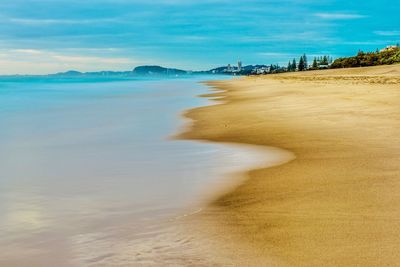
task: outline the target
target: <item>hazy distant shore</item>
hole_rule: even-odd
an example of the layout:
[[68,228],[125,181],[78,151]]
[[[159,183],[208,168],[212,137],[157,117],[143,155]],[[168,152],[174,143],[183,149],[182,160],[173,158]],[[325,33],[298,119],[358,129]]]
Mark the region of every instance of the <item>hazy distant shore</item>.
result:
[[218,263],[246,265],[291,266],[396,266],[400,259],[400,228],[398,222],[400,218],[400,169],[398,163],[400,159],[400,89],[400,65],[365,68],[342,69],[250,77],[232,80],[208,82],[218,91],[210,96],[225,100],[223,104],[196,108],[185,114],[194,121],[192,128],[181,138],[222,142],[230,142],[277,147],[293,152],[297,159],[279,166],[248,171],[245,182],[212,202],[207,209],[187,219],[189,230],[198,234],[198,238],[206,240],[209,257],[214,257]]

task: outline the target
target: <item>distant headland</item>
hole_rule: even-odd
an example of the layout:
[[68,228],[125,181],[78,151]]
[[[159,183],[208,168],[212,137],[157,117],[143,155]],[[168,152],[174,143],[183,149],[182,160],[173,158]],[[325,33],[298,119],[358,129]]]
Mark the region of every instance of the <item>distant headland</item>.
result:
[[64,78],[77,78],[92,77],[115,78],[125,78],[147,76],[152,76],[156,77],[160,76],[175,77],[193,75],[253,75],[270,74],[288,72],[302,71],[323,69],[342,68],[360,67],[382,65],[387,65],[400,63],[400,46],[398,44],[387,46],[381,50],[377,49],[373,52],[367,52],[359,51],[356,56],[348,57],[343,57],[335,59],[328,55],[315,57],[309,62],[306,54],[301,55],[299,59],[294,58],[290,60],[286,66],[281,66],[278,64],[262,65],[264,64],[250,65],[245,65],[239,60],[236,65],[227,64],[227,65],[203,71],[182,70],[182,69],[164,67],[157,65],[149,65],[139,66],[129,71],[108,71],[82,72],[75,70],[44,75],[0,75],[0,77],[21,76],[57,77]]

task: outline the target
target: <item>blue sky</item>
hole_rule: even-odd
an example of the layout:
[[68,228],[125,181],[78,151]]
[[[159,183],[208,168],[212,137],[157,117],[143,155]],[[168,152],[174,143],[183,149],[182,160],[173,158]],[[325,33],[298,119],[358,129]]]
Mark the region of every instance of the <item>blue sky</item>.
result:
[[316,55],[328,54],[335,57],[353,55],[359,50],[372,50],[400,42],[400,5],[397,0],[365,1],[333,0],[249,0],[245,1],[223,0],[182,1],[178,0],[36,0],[0,0],[0,74],[24,73],[41,74],[76,69],[81,71],[112,70],[128,70],[138,65],[147,64],[156,64],[187,69],[206,69],[242,60],[244,64],[268,64],[275,63],[286,64],[289,59],[305,53],[311,58]]

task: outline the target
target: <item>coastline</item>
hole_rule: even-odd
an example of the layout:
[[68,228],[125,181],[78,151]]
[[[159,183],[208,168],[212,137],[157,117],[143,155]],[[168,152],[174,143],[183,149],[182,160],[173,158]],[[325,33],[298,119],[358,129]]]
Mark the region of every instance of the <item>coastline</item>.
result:
[[400,129],[397,125],[400,119],[399,105],[400,93],[397,88],[400,80],[400,65],[377,67],[305,72],[241,78],[233,80],[207,82],[215,92],[204,96],[216,97],[224,103],[192,109],[184,115],[193,121],[192,128],[178,137],[184,139],[278,147],[294,153],[297,159],[285,164],[273,167],[250,170],[246,175],[248,180],[211,202],[208,208],[186,220],[189,231],[198,233],[214,250],[209,255],[219,263],[247,265],[266,264],[270,266],[363,266],[394,265],[400,259],[398,238],[400,230],[396,223],[400,218],[400,207],[394,204],[400,200],[400,188],[398,163],[400,143],[398,139]]

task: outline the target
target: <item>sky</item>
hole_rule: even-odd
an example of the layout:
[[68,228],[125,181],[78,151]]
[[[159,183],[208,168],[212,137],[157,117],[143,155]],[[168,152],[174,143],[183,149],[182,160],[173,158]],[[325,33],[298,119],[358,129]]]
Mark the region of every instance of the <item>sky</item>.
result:
[[354,0],[248,0],[244,1],[228,0],[85,0],[0,0],[0,74],[43,74],[71,70],[89,71],[108,70],[130,70],[139,65],[159,65],[190,70],[204,70],[230,63],[235,64],[240,59],[244,65],[253,64],[277,64],[286,65],[289,60],[304,53],[311,59],[315,56],[328,55],[335,57],[354,55],[358,50],[373,51],[384,46],[400,42],[400,5],[398,0]]

